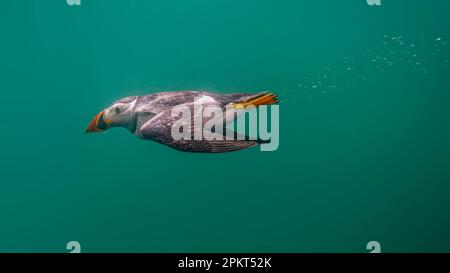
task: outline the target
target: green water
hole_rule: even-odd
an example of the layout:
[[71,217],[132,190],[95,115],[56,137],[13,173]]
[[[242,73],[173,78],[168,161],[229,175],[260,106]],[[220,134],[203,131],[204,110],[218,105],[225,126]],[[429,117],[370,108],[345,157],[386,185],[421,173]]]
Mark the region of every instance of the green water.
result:
[[[380,241],[383,252],[450,251],[450,83],[448,58],[450,54],[450,1],[382,0],[382,7],[369,7],[364,0],[253,1],[215,0],[168,1],[82,0],[82,6],[68,6],[64,0],[8,0],[0,4],[0,122],[2,126],[0,140],[0,252],[66,252],[66,242],[79,241],[84,252],[366,252],[367,241]],[[158,144],[137,139],[125,130],[117,129],[101,134],[84,135],[84,130],[95,113],[122,97],[167,90],[208,90],[218,92],[254,92],[269,90],[277,92],[280,98],[280,148],[274,152],[261,152],[256,148],[228,154],[196,154],[182,153]]]

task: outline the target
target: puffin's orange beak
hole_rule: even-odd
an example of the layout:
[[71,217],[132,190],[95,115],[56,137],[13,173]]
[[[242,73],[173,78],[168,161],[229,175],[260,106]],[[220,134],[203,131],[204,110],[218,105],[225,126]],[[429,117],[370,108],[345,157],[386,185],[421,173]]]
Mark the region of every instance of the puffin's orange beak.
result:
[[104,131],[109,128],[108,126],[110,122],[107,120],[105,121],[103,117],[104,116],[104,112],[102,111],[96,115],[90,123],[86,130],[84,131],[87,133],[91,133],[100,132]]

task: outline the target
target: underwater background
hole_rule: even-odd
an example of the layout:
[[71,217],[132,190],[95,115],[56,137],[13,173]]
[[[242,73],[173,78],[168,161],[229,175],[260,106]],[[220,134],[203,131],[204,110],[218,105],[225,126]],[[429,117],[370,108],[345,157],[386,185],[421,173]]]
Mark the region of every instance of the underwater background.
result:
[[[81,6],[68,6],[65,0],[8,0],[0,4],[0,124],[0,252],[66,252],[67,241],[79,241],[82,252],[368,252],[365,245],[370,241],[380,241],[382,252],[446,252],[450,251],[450,33],[450,1],[382,0],[382,6],[369,6],[365,0],[260,0],[147,0],[81,0]],[[201,154],[183,153],[153,142],[140,140],[121,128],[87,136],[84,131],[93,116],[119,98],[171,90],[206,90],[220,93],[274,91],[280,96],[280,146],[276,152],[262,152],[257,148],[223,154]]]

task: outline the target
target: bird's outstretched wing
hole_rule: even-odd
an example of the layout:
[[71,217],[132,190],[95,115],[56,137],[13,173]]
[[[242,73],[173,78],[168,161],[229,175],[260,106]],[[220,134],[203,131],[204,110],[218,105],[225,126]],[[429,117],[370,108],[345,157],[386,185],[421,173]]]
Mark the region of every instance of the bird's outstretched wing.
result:
[[[140,129],[139,134],[142,138],[155,141],[181,151],[207,153],[218,153],[235,151],[250,147],[256,146],[259,141],[251,140],[219,140],[224,136],[217,136],[218,140],[195,140],[195,134],[200,133],[193,129],[194,122],[191,116],[191,126],[192,138],[187,140],[174,140],[171,133],[172,127],[178,118],[171,116],[172,109],[167,110],[162,112],[145,123]],[[193,113],[193,104],[184,104],[191,109],[191,113]],[[204,118],[203,125],[209,120]]]

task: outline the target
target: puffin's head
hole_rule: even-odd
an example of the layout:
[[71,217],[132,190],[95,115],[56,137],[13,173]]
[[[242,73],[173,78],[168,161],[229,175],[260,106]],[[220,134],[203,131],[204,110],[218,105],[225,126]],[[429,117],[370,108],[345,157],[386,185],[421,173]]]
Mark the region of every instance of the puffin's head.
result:
[[114,103],[109,107],[98,113],[90,123],[85,132],[88,133],[101,132],[106,130],[112,127],[123,127],[130,128],[130,123],[132,122],[133,114],[134,107],[137,101],[138,96],[131,96],[119,100]]

